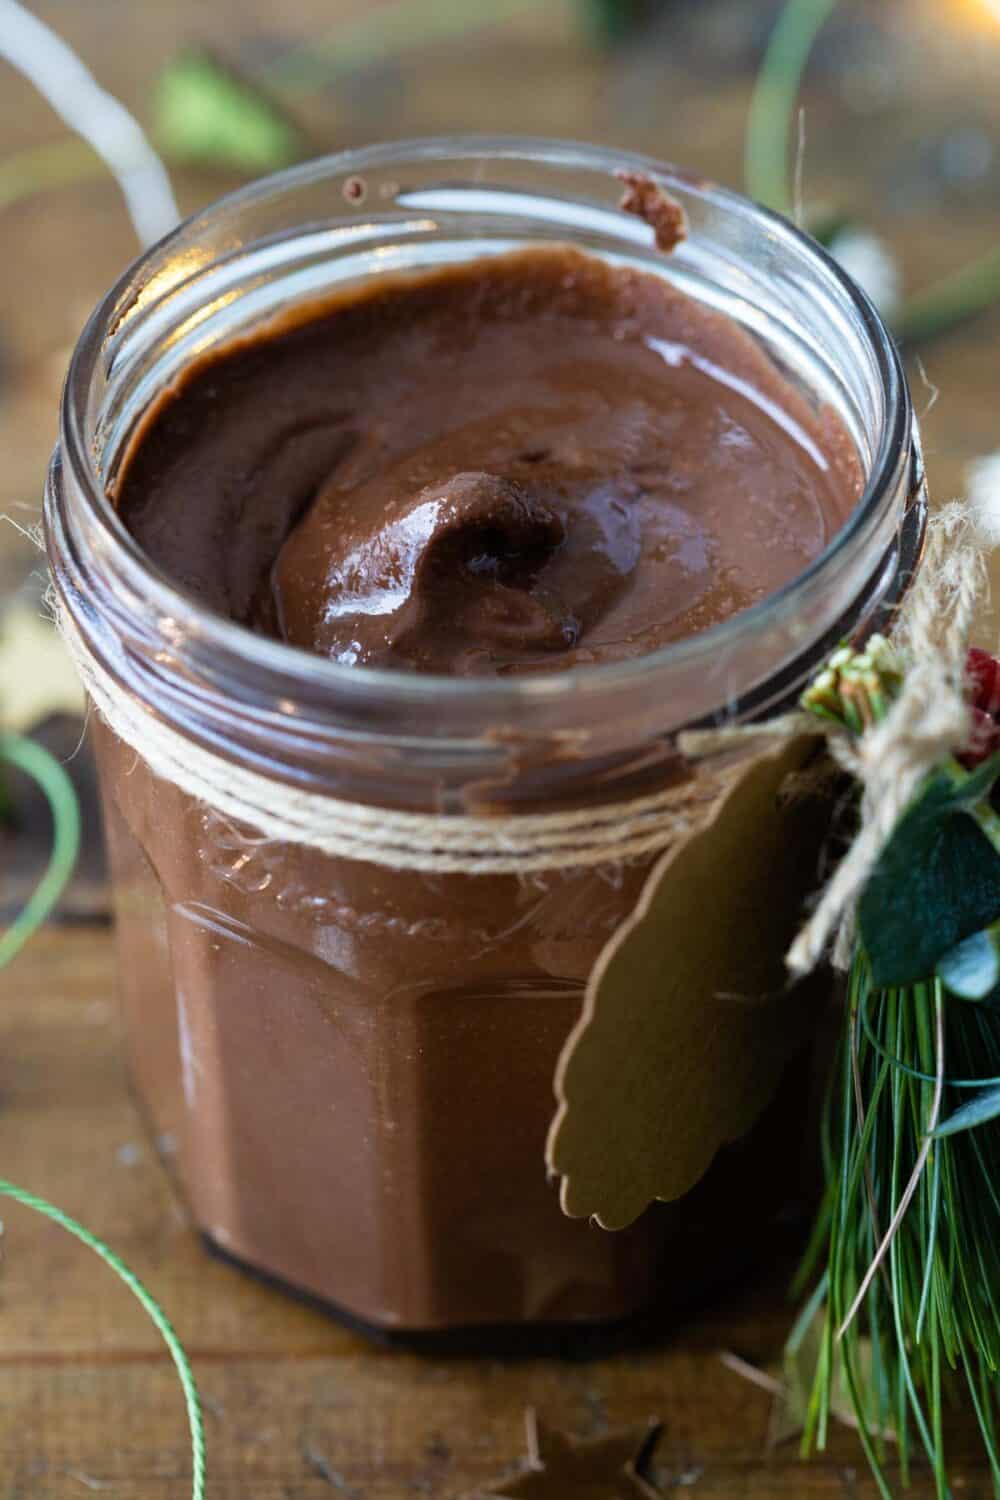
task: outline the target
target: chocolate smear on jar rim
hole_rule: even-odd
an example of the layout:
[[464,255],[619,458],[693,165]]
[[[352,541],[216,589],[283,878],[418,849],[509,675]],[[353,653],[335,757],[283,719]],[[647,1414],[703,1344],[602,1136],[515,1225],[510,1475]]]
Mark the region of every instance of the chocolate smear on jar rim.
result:
[[657,248],[665,254],[671,254],[688,236],[688,222],[684,208],[668,191],[649,176],[635,171],[621,170],[616,175],[626,186],[619,205],[622,211],[638,216],[653,229]]

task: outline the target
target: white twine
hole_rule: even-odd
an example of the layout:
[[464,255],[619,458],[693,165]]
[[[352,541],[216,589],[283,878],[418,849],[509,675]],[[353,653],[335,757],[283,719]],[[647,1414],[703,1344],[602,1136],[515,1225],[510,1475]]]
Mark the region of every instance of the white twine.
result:
[[935,1002],[936,1071],[934,1093],[923,1142],[908,1183],[891,1222],[871,1262],[852,1303],[837,1332],[837,1340],[842,1339],[862,1306],[872,1282],[890,1249],[919,1186],[934,1143],[934,1133],[939,1123],[944,1092],[945,1048],[944,1007],[940,984],[937,984]]
[[768,722],[681,734],[678,748],[691,759],[718,754],[725,746],[805,733],[824,733],[832,758],[862,784],[861,827],[854,841],[821,894],[814,911],[785,956],[791,975],[800,978],[817,968],[831,945],[834,966],[846,971],[852,956],[855,906],[899,820],[929,772],[968,745],[973,723],[964,678],[971,626],[989,588],[985,554],[990,542],[984,525],[985,501],[977,505],[955,502],[930,518],[923,564],[898,613],[892,635],[904,676],[900,694],[883,720],[858,737],[845,727],[801,711]]
[[985,545],[992,548],[1000,547],[1000,450],[977,459],[970,464],[967,477],[969,500],[975,523]]
[[926,776],[944,759],[968,746],[972,723],[965,682],[965,665],[972,624],[988,585],[985,554],[969,506],[957,502],[930,518],[925,559],[900,611],[893,634],[904,672],[901,692],[884,719],[857,739],[845,732],[828,732],[828,745],[836,760],[860,781],[863,790],[860,831],[821,896],[812,916],[786,955],[790,971],[798,977],[815,969],[834,937],[833,963],[844,970],[849,966],[854,933],[854,908],[899,820]]
[[233,762],[182,735],[110,675],[91,652],[65,607],[57,610],[58,624],[93,706],[118,738],[135,750],[157,776],[270,841],[308,846],[331,856],[426,873],[526,874],[549,869],[593,866],[659,854],[701,826],[751,755],[803,733],[826,733],[832,757],[862,783],[862,827],[786,957],[795,977],[814,970],[835,937],[834,962],[845,968],[849,960],[855,904],[901,816],[927,772],[968,743],[972,719],[963,682],[969,631],[986,586],[985,560],[968,506],[955,504],[931,519],[925,561],[897,618],[894,637],[904,670],[903,689],[884,720],[859,738],[800,711],[760,724],[681,734],[678,747],[684,756],[702,762],[696,775],[644,797],[566,812],[482,815],[423,814],[376,807],[298,788]]
[[0,0],[0,55],[29,79],[71,129],[84,138],[104,161],[117,180],[138,238],[143,245],[150,245],[169,231],[178,222],[179,214],[166,169],[134,117],[120,101],[101,87],[71,47],[49,27],[16,0]]
[[155,775],[270,841],[303,845],[332,856],[425,873],[524,874],[556,868],[586,867],[661,853],[703,823],[740,768],[730,757],[726,764],[643,797],[571,811],[541,814],[458,815],[413,813],[365,805],[298,788],[232,762],[183,736],[120,684],[96,660],[64,605],[56,610],[57,623],[92,704],[116,736],[135,750]]

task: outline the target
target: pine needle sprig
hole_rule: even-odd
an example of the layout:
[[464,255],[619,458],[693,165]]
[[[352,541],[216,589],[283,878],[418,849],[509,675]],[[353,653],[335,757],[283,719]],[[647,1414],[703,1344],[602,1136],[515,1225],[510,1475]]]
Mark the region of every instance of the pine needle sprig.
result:
[[[950,1404],[972,1407],[995,1494],[1000,1498],[1000,1456],[996,1420],[1000,1369],[1000,1108],[990,1113],[989,1092],[1000,1084],[1000,1009],[956,997],[939,976],[904,986],[876,985],[864,943],[857,941],[847,985],[847,1024],[821,1135],[825,1188],[821,1210],[795,1286],[799,1293],[815,1288],[788,1342],[790,1353],[802,1345],[806,1323],[819,1326],[818,1349],[802,1444],[804,1453],[824,1448],[834,1394],[846,1389],[865,1453],[881,1497],[891,1500],[888,1470],[890,1450],[904,1487],[921,1452],[931,1471],[938,1500],[951,1498],[946,1458],[945,1409]],[[843,647],[802,699],[803,707],[857,734],[883,718],[903,681],[891,645],[876,638],[863,653]],[[983,1107],[969,1110],[969,1090]]]
[[[996,1187],[1000,1165],[1000,1125],[993,1119],[976,1129],[933,1140],[912,1201],[888,1250],[889,1281],[874,1277],[859,1315],[838,1333],[875,1252],[876,1224],[892,1222],[904,1186],[926,1146],[936,1084],[932,1035],[937,1009],[944,1016],[945,1054],[965,1076],[961,1084],[984,1083],[1000,1069],[1000,1019],[948,1000],[939,981],[899,990],[874,990],[866,957],[859,946],[849,982],[849,1050],[854,1053],[869,1116],[861,1130],[853,1089],[844,1091],[838,1128],[842,1173],[848,1188],[829,1217],[831,1274],[824,1314],[839,1357],[855,1366],[867,1344],[886,1384],[905,1478],[912,1434],[919,1439],[933,1470],[938,1496],[950,1495],[946,1471],[943,1415],[945,1398],[968,1391],[988,1460],[995,1493],[1000,1494],[1000,1473],[994,1415],[1000,1359],[1000,1269],[995,1248],[1000,1238],[1000,1203]],[[871,1182],[875,1200],[872,1212],[858,1190],[864,1172]],[[958,1093],[956,1084],[944,1079],[945,1109]],[[863,1430],[868,1419],[867,1403],[859,1398],[856,1410]],[[825,1371],[817,1369],[818,1401],[825,1400]],[[904,1065],[908,1057],[917,1060],[918,1069]]]

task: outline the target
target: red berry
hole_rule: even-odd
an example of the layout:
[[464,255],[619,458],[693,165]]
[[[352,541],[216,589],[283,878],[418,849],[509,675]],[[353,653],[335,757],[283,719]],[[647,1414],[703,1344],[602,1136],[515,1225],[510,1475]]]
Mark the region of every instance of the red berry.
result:
[[971,770],[984,761],[1000,747],[1000,726],[990,716],[978,707],[973,707],[973,726],[968,749],[957,758],[966,769]]
[[970,648],[967,657],[966,670],[972,689],[972,700],[973,706],[994,718],[1000,717],[1000,662],[990,653],[979,648]]
[[968,750],[958,757],[962,765],[971,770],[985,760],[1000,747],[1000,662],[990,653],[979,648],[969,648],[966,664],[966,673],[970,688],[970,699],[973,717],[973,726]]

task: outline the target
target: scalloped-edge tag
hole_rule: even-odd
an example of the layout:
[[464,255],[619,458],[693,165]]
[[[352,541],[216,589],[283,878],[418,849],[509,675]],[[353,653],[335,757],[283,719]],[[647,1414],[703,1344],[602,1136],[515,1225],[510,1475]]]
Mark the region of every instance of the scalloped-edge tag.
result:
[[751,759],[721,798],[709,822],[666,853],[652,870],[636,909],[601,952],[588,982],[582,1013],[560,1056],[554,1081],[558,1107],[545,1150],[549,1171],[561,1177],[561,1206],[569,1217],[591,1217],[607,1230],[628,1227],[652,1202],[678,1200],[702,1178],[720,1147],[745,1135],[771,1100],[787,1064],[815,1021],[807,993],[789,989],[783,958],[819,882],[821,854],[829,826],[829,798],[788,796],[788,786],[818,752],[815,738],[802,737]]

